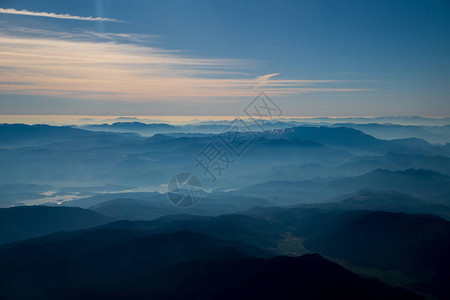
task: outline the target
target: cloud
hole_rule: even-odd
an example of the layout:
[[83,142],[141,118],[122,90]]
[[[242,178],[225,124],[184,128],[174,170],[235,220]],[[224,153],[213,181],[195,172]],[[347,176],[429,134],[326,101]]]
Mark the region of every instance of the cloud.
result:
[[78,20],[87,21],[91,21],[114,22],[124,22],[119,20],[118,20],[110,18],[96,17],[91,17],[93,16],[86,17],[76,16],[68,14],[58,14],[46,12],[36,12],[25,10],[17,10],[12,8],[8,9],[0,8],[0,13],[5,14],[23,15],[28,16],[49,17],[49,18],[64,19]]
[[[86,32],[77,34],[43,31],[28,31],[21,28],[16,32],[10,29],[0,31],[0,68],[4,70],[0,75],[0,92],[4,94],[15,94],[67,98],[117,100],[149,102],[164,101],[216,101],[225,98],[254,97],[256,87],[263,87],[273,95],[288,95],[309,92],[341,92],[360,91],[365,89],[337,88],[336,84],[345,84],[346,81],[328,80],[273,79],[278,73],[259,76],[249,76],[247,72],[255,66],[253,62],[235,59],[216,59],[191,57],[178,50],[168,50],[149,46],[130,39],[125,43],[121,40],[130,36],[107,34],[108,39]],[[333,87],[326,86],[333,83]]]
[[274,77],[280,75],[280,73],[272,73],[274,74],[269,74],[257,77],[256,80],[258,81],[254,88],[255,90],[262,86],[272,77]]

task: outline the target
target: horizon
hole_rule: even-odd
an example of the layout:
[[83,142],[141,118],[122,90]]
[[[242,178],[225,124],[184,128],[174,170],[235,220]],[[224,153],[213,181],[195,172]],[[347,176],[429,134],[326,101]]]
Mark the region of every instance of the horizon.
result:
[[[251,118],[245,115],[223,116],[219,115],[215,116],[195,115],[0,115],[0,124],[19,124],[38,125],[38,124],[59,126],[70,125],[106,124],[110,124],[118,122],[139,122],[149,124],[165,123],[175,125],[192,124],[204,122],[210,122],[231,121],[237,118],[245,120]],[[339,122],[339,120],[346,120],[350,123],[370,123],[401,125],[430,125],[427,121],[437,121],[436,126],[441,126],[450,125],[450,117],[409,116],[388,115],[384,116],[283,116],[277,117],[272,117],[273,122],[278,121],[285,122],[296,121],[314,124],[322,123],[328,121],[331,123]],[[439,123],[439,121],[444,121],[444,123]],[[380,123],[380,119],[384,121]]]

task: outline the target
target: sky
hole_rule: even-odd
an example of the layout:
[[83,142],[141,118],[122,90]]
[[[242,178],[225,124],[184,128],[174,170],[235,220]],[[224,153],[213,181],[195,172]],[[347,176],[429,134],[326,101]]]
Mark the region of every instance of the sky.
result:
[[219,116],[242,115],[244,107],[263,90],[282,108],[286,116],[364,116],[417,115],[433,117],[450,117],[449,85],[450,79],[450,1],[283,1],[143,0],[39,0],[0,0],[0,115],[188,115]]

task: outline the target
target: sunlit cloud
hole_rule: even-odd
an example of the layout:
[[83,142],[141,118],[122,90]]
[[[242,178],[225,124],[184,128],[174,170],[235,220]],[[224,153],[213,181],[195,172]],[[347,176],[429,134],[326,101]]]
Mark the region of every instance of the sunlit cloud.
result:
[[259,76],[256,78],[257,82],[254,89],[258,89],[260,87],[265,85],[271,77],[274,77],[280,75],[280,73],[272,73],[274,74],[269,74],[261,76]]
[[60,19],[66,19],[86,21],[91,21],[114,22],[122,22],[122,21],[110,18],[98,17],[91,17],[93,16],[86,17],[76,16],[68,14],[58,14],[50,12],[37,12],[25,10],[18,10],[11,8],[7,9],[3,8],[0,8],[0,13],[3,14],[8,14],[28,16],[44,17]]
[[161,49],[137,42],[142,36],[109,34],[94,34],[87,32],[77,34],[71,33],[33,32],[29,35],[23,28],[16,32],[4,30],[0,32],[0,66],[3,70],[0,74],[0,93],[91,99],[149,101],[195,99],[232,98],[254,96],[254,89],[264,89],[274,95],[283,95],[316,92],[338,92],[361,91],[365,89],[338,88],[323,86],[329,84],[345,84],[342,80],[321,80],[273,79],[278,73],[259,76],[249,76],[248,71],[254,66],[252,62],[234,59],[213,59],[189,57],[180,51]]

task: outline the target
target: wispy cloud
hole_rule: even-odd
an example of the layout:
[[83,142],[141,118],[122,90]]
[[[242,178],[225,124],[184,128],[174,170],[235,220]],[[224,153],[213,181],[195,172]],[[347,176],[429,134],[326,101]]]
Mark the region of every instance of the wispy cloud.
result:
[[340,88],[335,85],[345,85],[346,81],[332,80],[273,79],[278,73],[259,76],[248,76],[248,70],[255,66],[249,61],[233,59],[210,59],[189,57],[180,51],[169,50],[148,46],[129,39],[125,44],[121,40],[130,36],[109,34],[107,40],[97,35],[85,32],[78,34],[71,33],[29,32],[22,28],[16,33],[12,30],[0,30],[0,67],[9,72],[0,72],[0,92],[14,94],[49,96],[95,99],[144,101],[178,100],[195,101],[210,100],[216,97],[224,98],[253,97],[255,87],[263,87],[273,95],[284,95],[311,92],[339,92],[360,91],[365,89]]
[[114,22],[124,22],[122,21],[111,18],[95,17],[90,16],[86,17],[76,16],[68,14],[58,14],[50,12],[37,12],[25,10],[18,10],[11,8],[6,9],[4,8],[0,8],[0,13],[5,14],[9,14],[29,16],[46,17],[50,18],[63,19],[79,20],[86,21],[91,21]]
[[280,73],[272,73],[274,74],[269,74],[261,76],[259,76],[255,79],[258,81],[254,88],[255,90],[267,83],[270,78],[273,77],[280,75]]

